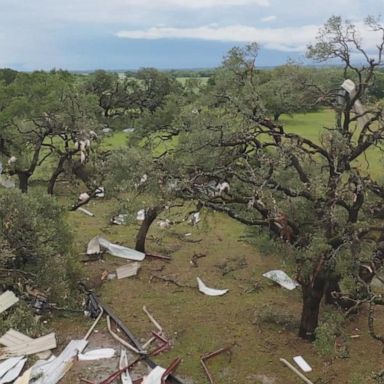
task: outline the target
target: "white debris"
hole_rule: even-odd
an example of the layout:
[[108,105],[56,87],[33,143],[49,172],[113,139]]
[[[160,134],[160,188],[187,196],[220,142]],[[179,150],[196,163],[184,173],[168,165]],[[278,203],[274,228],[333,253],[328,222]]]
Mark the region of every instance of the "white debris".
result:
[[136,220],[139,221],[144,221],[145,217],[145,211],[146,210],[142,209],[138,211],[137,214]]
[[135,131],[135,129],[133,128],[127,128],[122,131],[125,133],[130,133]]
[[93,238],[88,242],[87,251],[87,255],[101,254],[101,250],[98,236],[97,236]]
[[112,129],[108,127],[104,128],[102,130],[103,133],[108,133],[112,132]]
[[105,248],[108,252],[114,256],[137,261],[141,261],[145,258],[145,254],[141,252],[125,247],[120,245],[114,244],[103,238],[99,237],[99,243],[101,247]]
[[305,372],[311,372],[312,370],[311,366],[306,362],[302,356],[297,356],[293,357],[293,359],[298,366]]
[[111,222],[112,224],[121,225],[126,224],[128,218],[128,214],[119,214],[117,215],[112,217]]
[[128,277],[135,276],[140,268],[140,263],[136,262],[132,262],[134,263],[130,263],[117,268],[116,271],[117,278],[120,279]]
[[8,371],[14,367],[22,360],[24,356],[20,356],[18,357],[12,357],[0,363],[0,378],[2,378]]
[[289,290],[292,290],[296,288],[296,287],[300,285],[295,281],[290,278],[284,271],[280,270],[272,270],[268,272],[267,272],[262,275],[263,276],[272,280],[279,284],[281,286]]
[[[127,353],[126,349],[122,348],[119,362],[119,369],[122,369],[128,366],[128,360]],[[121,380],[122,384],[132,384],[132,380],[128,369],[121,373]]]
[[108,358],[112,358],[115,354],[115,350],[111,348],[100,348],[83,353],[79,353],[78,356],[78,360],[81,361],[88,361],[102,359]]
[[15,188],[16,185],[14,180],[13,179],[9,177],[4,175],[0,175],[0,185],[4,187],[9,189],[10,188]]
[[3,384],[13,382],[20,374],[27,360],[27,358],[21,358],[16,364],[16,365],[11,368],[4,376],[0,378],[0,384]]
[[141,178],[139,184],[140,185],[144,184],[148,179],[148,175],[146,174],[144,174]]
[[20,300],[16,297],[16,295],[11,291],[8,290],[6,291],[0,295],[0,313],[4,312],[6,310],[12,306]]
[[198,224],[199,223],[201,219],[200,218],[200,212],[194,212],[196,213],[192,213],[189,218],[188,221],[190,223],[194,226]]
[[218,290],[220,289],[215,289],[207,287],[199,277],[197,277],[198,287],[200,291],[201,292],[209,296],[220,296],[226,294],[228,291],[228,289]]
[[80,194],[78,199],[80,203],[81,202],[84,202],[90,199],[90,197],[88,193],[85,192]]
[[83,163],[85,162],[86,158],[86,156],[84,152],[82,150],[80,153],[80,162]]
[[87,215],[92,217],[96,216],[93,213],[86,209],[82,207],[78,207],[77,210],[82,212]]
[[11,165],[17,161],[17,158],[15,156],[11,156],[8,160],[8,165]]
[[95,138],[95,140],[98,136],[96,132],[92,130],[88,132],[90,133],[89,134],[91,138]]
[[159,366],[156,366],[149,374],[143,378],[142,384],[161,384],[161,380],[162,376],[166,370],[163,368]]
[[224,182],[217,184],[217,185],[215,189],[216,195],[221,196],[224,191],[228,193],[230,190],[230,186],[228,182]]
[[167,219],[165,220],[159,220],[158,219],[157,224],[160,228],[165,229],[170,228],[171,225],[169,220]]
[[97,188],[95,193],[95,197],[100,198],[104,198],[105,196],[105,190],[103,186],[101,186]]

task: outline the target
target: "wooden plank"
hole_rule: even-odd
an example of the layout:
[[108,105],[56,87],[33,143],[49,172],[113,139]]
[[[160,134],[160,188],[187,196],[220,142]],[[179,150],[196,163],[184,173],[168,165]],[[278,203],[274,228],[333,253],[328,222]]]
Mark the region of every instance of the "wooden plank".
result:
[[56,344],[55,333],[51,333],[41,337],[24,343],[3,348],[0,349],[0,359],[5,359],[11,357],[23,355],[28,355],[37,353],[45,351],[56,348]]
[[4,312],[6,310],[12,306],[19,301],[19,300],[12,291],[7,291],[0,295],[0,313]]
[[116,270],[116,274],[118,279],[126,278],[128,277],[135,276],[137,273],[140,267],[140,263],[136,262],[132,263],[131,263],[118,267]]
[[[33,340],[33,339],[28,336],[21,333],[13,329],[9,329],[0,339],[0,344],[1,344],[7,347],[12,347],[18,345],[27,343]],[[48,350],[48,351],[41,352],[36,355],[41,359],[45,359],[44,360],[49,358],[52,352]]]

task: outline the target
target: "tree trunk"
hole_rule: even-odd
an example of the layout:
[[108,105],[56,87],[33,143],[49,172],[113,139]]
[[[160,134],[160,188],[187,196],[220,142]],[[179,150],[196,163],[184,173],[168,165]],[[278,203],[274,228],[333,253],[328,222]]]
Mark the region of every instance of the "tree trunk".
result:
[[65,161],[67,158],[66,154],[65,156],[60,157],[58,164],[56,168],[50,178],[47,190],[48,194],[53,195],[54,191],[55,184],[59,175],[64,171],[64,165]]
[[27,193],[28,189],[28,185],[29,177],[32,175],[28,172],[19,172],[17,173],[19,180],[19,188],[23,193]]
[[314,340],[315,336],[315,331],[318,325],[319,309],[321,300],[323,296],[325,287],[324,280],[319,278],[316,278],[312,285],[302,285],[303,305],[299,334],[300,337],[309,340]]
[[281,114],[278,112],[274,112],[273,115],[275,123],[276,122],[278,121]]
[[340,301],[338,299],[333,297],[332,293],[335,292],[339,293],[341,292],[339,284],[339,277],[335,277],[328,279],[325,285],[325,304],[336,304]]
[[145,212],[145,217],[142,223],[138,233],[136,237],[136,241],[135,250],[145,253],[145,243],[147,234],[150,227],[153,222],[161,211],[163,207],[157,206],[153,207],[149,207]]

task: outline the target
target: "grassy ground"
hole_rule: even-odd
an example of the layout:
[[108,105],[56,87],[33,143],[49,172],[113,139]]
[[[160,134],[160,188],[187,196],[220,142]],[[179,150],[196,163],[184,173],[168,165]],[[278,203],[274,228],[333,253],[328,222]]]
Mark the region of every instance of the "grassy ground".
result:
[[[288,291],[272,283],[261,276],[263,272],[273,269],[283,269],[289,272],[291,267],[277,254],[267,254],[259,248],[244,241],[245,227],[220,214],[207,214],[197,228],[186,223],[164,230],[153,224],[148,239],[148,251],[171,256],[172,260],[168,262],[146,258],[138,275],[132,278],[102,282],[100,277],[104,271],[113,272],[117,266],[124,264],[122,260],[106,255],[104,259],[84,265],[84,275],[88,285],[93,287],[106,303],[112,307],[130,329],[143,341],[148,338],[153,327],[142,310],[142,306],[146,305],[163,327],[172,344],[171,350],[160,355],[155,360],[165,367],[178,355],[184,360],[176,372],[189,383],[208,383],[199,362],[201,354],[231,345],[231,356],[224,354],[208,363],[217,384],[235,383],[239,384],[252,383],[293,384],[300,380],[279,362],[280,356],[292,362],[292,356],[302,355],[314,369],[308,376],[314,383],[356,384],[373,383],[372,374],[382,368],[381,346],[369,336],[366,324],[367,315],[365,310],[347,324],[344,337],[338,339],[334,346],[335,356],[322,357],[312,344],[303,341],[296,336],[301,307],[300,290]],[[125,226],[110,226],[109,221],[111,213],[117,210],[116,202],[112,200],[95,200],[86,207],[95,213],[95,217],[88,217],[79,212],[68,212],[68,222],[75,231],[75,247],[80,259],[90,238],[100,234],[112,241],[132,247],[138,228],[136,224]],[[317,142],[321,128],[333,126],[333,115],[329,110],[315,113],[282,118],[288,130],[304,134]],[[72,337],[82,336],[91,322],[80,316],[52,320],[50,325],[58,332],[62,346]],[[209,287],[230,289],[226,295],[219,297],[204,296],[198,291],[196,281],[198,275]],[[64,378],[63,383],[78,383],[82,368],[78,366]],[[125,143],[126,134],[121,133],[108,138],[108,145],[115,147]],[[371,154],[374,170],[379,171],[379,153]],[[384,321],[377,321],[379,334],[384,332]],[[116,369],[114,365],[105,368],[105,377]],[[197,259],[197,267],[190,264],[194,255],[204,256]],[[87,367],[86,376],[92,380],[92,367]],[[105,322],[96,327],[99,332],[105,332]],[[384,314],[382,310],[377,311],[378,320]],[[184,233],[193,233],[186,237]]]

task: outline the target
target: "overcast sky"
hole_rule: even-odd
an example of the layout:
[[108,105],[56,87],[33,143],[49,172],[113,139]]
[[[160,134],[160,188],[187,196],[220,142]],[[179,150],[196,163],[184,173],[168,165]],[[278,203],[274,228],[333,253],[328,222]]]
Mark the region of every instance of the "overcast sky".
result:
[[[339,15],[358,23],[368,15],[377,16],[384,8],[384,0],[64,0],[0,0],[0,67],[9,67],[19,70],[27,70],[60,68],[72,70],[115,69],[133,69],[150,66],[160,68],[196,68],[217,66],[231,47],[253,41],[260,43],[262,49],[258,61],[259,66],[270,66],[282,64],[289,58],[303,60],[306,45],[313,40],[319,27],[332,15]],[[368,35],[366,45],[375,46]]]

